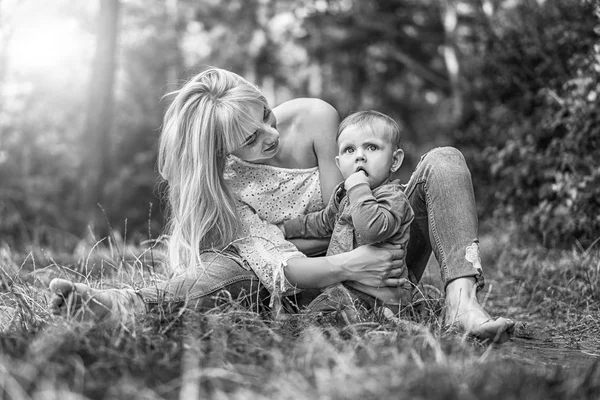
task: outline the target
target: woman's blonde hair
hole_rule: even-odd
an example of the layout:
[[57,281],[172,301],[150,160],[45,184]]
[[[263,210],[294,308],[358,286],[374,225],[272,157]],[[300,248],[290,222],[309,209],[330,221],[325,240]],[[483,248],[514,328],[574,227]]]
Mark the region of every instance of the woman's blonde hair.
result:
[[201,250],[214,249],[223,249],[235,239],[237,227],[236,204],[224,181],[224,172],[227,155],[242,145],[246,138],[259,128],[261,122],[251,117],[250,108],[267,107],[266,99],[257,87],[235,73],[211,67],[192,78],[179,90],[170,95],[176,95],[165,114],[159,142],[158,169],[161,176],[167,183],[166,191],[169,210],[167,233],[169,237],[169,259],[171,267],[175,269],[194,267],[201,264],[200,257]]

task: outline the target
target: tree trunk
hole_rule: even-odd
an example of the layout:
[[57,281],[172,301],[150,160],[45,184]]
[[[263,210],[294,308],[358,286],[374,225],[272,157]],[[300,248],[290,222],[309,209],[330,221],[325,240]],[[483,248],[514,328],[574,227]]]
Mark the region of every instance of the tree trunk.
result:
[[[2,88],[5,80],[8,60],[7,59],[8,56],[7,51],[8,45],[10,42],[12,28],[10,22],[6,17],[5,19],[2,8],[3,5],[1,0],[0,1],[0,95],[2,92]],[[0,96],[0,111],[2,108],[2,96]]]
[[102,218],[102,214],[97,204],[103,204],[104,198],[103,194],[106,180],[110,172],[110,135],[113,125],[114,96],[113,92],[116,64],[116,53],[119,9],[120,7],[119,0],[100,0],[100,5],[96,44],[96,51],[91,70],[86,127],[84,134],[84,149],[83,154],[87,155],[82,162],[83,192],[81,197],[84,204],[82,208],[89,223],[97,228]]
[[[171,92],[179,89],[181,85],[180,77],[184,69],[184,62],[180,42],[181,37],[186,27],[182,22],[179,13],[179,0],[166,0],[165,5],[165,9],[168,29],[166,34],[169,35],[171,45],[170,52],[167,56],[169,60],[166,67],[166,84],[167,92]],[[159,117],[162,117],[162,113],[158,113]]]
[[454,0],[444,0],[442,8],[442,20],[444,28],[445,38],[445,42],[443,48],[443,53],[451,89],[452,109],[451,115],[452,119],[451,124],[455,125],[459,123],[463,116],[464,106],[463,92],[460,83],[460,68],[458,56],[458,50],[456,45],[457,35],[456,31],[458,20],[457,9]]

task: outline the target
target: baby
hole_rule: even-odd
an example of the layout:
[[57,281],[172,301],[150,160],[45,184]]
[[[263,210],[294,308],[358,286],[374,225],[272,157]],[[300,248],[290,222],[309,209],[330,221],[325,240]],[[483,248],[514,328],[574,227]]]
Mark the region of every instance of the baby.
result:
[[[337,136],[338,154],[335,161],[345,181],[336,187],[328,204],[323,210],[304,215],[285,221],[279,226],[286,238],[316,238],[331,237],[327,255],[331,255],[349,251],[361,245],[374,244],[381,247],[406,248],[409,238],[409,227],[414,217],[414,213],[399,181],[390,179],[392,173],[398,170],[405,155],[400,146],[400,127],[391,117],[375,111],[362,111],[351,114],[340,123]],[[401,282],[397,289],[386,287],[373,287],[350,281],[327,288],[310,306],[321,311],[339,309],[344,298],[352,297],[352,289],[368,294],[384,304],[398,306],[410,302],[411,286],[405,266]]]

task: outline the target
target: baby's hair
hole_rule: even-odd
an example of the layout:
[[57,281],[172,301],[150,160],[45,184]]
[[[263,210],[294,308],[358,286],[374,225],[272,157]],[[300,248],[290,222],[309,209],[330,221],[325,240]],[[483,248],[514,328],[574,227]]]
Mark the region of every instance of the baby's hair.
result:
[[261,121],[253,120],[250,110],[255,107],[267,108],[267,101],[258,88],[237,74],[217,68],[209,68],[192,78],[179,90],[170,94],[175,96],[166,112],[159,141],[158,170],[162,178],[167,182],[166,189],[169,211],[167,227],[169,238],[169,261],[172,268],[193,268],[201,264],[200,255],[202,250],[223,249],[236,238],[238,223],[235,200],[227,188],[224,176],[227,155],[242,145],[246,138],[259,128]]
[[384,132],[385,134],[389,135],[392,143],[396,149],[401,147],[401,126],[392,118],[380,112],[372,110],[368,110],[366,111],[360,111],[352,113],[342,120],[339,125],[336,140],[338,139],[343,130],[351,126],[356,126],[361,127],[374,124],[373,123],[378,121],[382,123]]

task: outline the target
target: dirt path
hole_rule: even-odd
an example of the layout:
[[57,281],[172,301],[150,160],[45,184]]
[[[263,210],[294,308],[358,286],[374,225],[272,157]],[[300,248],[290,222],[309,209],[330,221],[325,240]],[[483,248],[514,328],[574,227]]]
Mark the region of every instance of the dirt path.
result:
[[[551,322],[545,320],[542,316],[535,314],[513,302],[511,298],[503,296],[507,291],[505,286],[510,284],[502,279],[496,271],[488,270],[486,274],[486,288],[480,293],[478,297],[488,311],[494,316],[506,316],[518,321],[516,332],[509,342],[495,348],[496,354],[542,370],[555,370],[560,367],[570,371],[588,371],[596,362],[600,367],[600,338],[595,335],[574,335],[564,326],[566,321],[558,321],[557,326],[550,326]],[[441,288],[441,281],[438,270],[437,262],[432,257],[422,281]]]
[[498,354],[538,368],[554,370],[559,367],[572,371],[586,371],[595,363],[600,363],[600,338],[592,334],[569,329],[567,321],[555,320],[549,320],[514,303],[510,297],[503,298],[501,294],[508,292],[502,289],[502,284],[496,282],[495,293],[491,293],[486,308],[496,315],[505,315],[517,321],[517,328],[514,335],[509,342],[498,348]]
[[515,360],[521,363],[548,370],[554,370],[559,367],[572,371],[586,371],[595,363],[600,363],[600,338],[587,334],[575,334],[570,331],[565,321],[549,321],[538,314],[532,313],[516,304],[511,303],[511,298],[502,298],[499,294],[505,292],[501,290],[501,285],[497,285],[496,294],[491,293],[488,309],[499,315],[506,315],[517,321],[517,329],[510,341],[497,349],[498,354]]
[[585,349],[583,345],[578,349],[572,348],[568,344],[559,342],[554,340],[541,340],[534,338],[526,338],[514,337],[497,351],[504,356],[518,361],[523,364],[528,364],[535,368],[554,369],[558,367],[564,368],[568,370],[581,371],[587,370],[596,362],[600,362],[600,354],[597,353],[597,349]]

